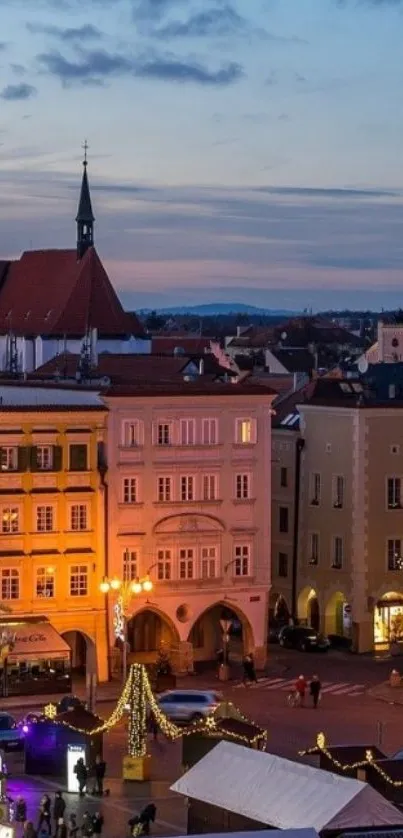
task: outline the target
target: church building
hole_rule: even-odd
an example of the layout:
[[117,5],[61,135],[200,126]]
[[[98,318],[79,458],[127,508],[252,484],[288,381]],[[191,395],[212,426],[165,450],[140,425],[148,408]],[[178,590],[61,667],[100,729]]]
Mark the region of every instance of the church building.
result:
[[0,371],[15,375],[31,372],[62,352],[81,354],[86,347],[94,351],[124,354],[147,354],[151,352],[151,341],[145,334],[141,324],[135,315],[125,312],[94,246],[94,219],[87,170],[88,163],[85,151],[81,189],[76,221],[77,229],[76,249],[57,249],[25,251],[18,260],[0,262]]

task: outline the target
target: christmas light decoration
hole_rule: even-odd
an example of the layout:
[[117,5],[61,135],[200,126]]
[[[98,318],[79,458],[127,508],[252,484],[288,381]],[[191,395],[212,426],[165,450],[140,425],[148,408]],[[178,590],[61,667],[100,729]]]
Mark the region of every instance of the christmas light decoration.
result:
[[49,719],[53,719],[56,717],[57,713],[57,706],[51,703],[50,703],[44,707],[44,713],[45,717]]
[[339,770],[344,772],[371,767],[379,774],[386,783],[396,788],[403,788],[403,780],[393,780],[391,776],[375,761],[373,752],[368,748],[365,753],[365,759],[351,764],[342,763],[334,757],[327,748],[326,743],[326,736],[322,733],[318,733],[317,738],[316,745],[309,749],[303,751],[299,751],[300,756],[312,755],[320,753],[324,754],[331,763]]

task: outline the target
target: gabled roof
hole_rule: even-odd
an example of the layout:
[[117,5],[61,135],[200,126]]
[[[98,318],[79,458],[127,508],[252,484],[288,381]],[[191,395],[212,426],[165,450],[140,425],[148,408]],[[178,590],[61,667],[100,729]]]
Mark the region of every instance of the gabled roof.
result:
[[325,829],[345,829],[389,824],[395,826],[403,824],[403,815],[377,792],[365,783],[264,752],[222,741],[172,785],[171,790],[183,795],[243,816],[258,823],[282,829],[312,827],[319,832]]
[[78,337],[83,336],[89,328],[97,328],[100,336],[143,336],[143,329],[139,322],[125,313],[121,304],[95,249],[91,246],[80,261],[75,250],[48,250],[24,252],[19,260],[10,263],[0,293],[0,333],[12,332],[17,335],[32,335]]
[[164,355],[174,355],[175,349],[180,348],[186,354],[194,354],[203,353],[206,351],[210,351],[211,339],[197,335],[157,335],[152,337],[152,353]]
[[[183,371],[189,364],[189,359],[182,356],[178,357],[135,354],[106,353],[99,353],[97,366],[92,372],[93,376],[108,377],[112,383],[119,384],[142,382],[150,383],[155,382],[161,383],[178,379],[183,375]],[[62,377],[74,378],[77,371],[80,359],[80,355],[69,353],[63,353],[51,359],[29,376],[34,379],[39,377],[43,379],[57,374]]]

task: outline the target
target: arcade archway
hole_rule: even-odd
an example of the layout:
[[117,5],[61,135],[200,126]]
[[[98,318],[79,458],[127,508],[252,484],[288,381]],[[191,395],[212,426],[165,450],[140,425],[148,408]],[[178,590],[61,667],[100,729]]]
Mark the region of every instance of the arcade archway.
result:
[[94,641],[86,634],[78,629],[65,632],[61,635],[69,646],[71,650],[71,659],[72,671],[82,675],[88,673],[93,674],[97,672],[96,659],[96,650]]
[[167,616],[155,609],[146,608],[138,612],[128,621],[127,634],[129,649],[129,653],[133,661],[144,662],[152,662],[156,660],[158,652],[162,647],[168,650],[178,647],[179,641],[178,633],[173,623]]
[[300,593],[298,599],[298,619],[301,624],[305,624],[319,631],[320,625],[320,610],[317,592],[312,587],[305,587]]
[[197,619],[190,630],[188,637],[193,646],[194,661],[209,661],[216,660],[218,650],[222,649],[224,642],[222,620],[229,620],[231,624],[228,643],[228,654],[231,661],[241,660],[244,654],[254,649],[254,639],[252,627],[247,617],[238,607],[219,602],[205,610]]

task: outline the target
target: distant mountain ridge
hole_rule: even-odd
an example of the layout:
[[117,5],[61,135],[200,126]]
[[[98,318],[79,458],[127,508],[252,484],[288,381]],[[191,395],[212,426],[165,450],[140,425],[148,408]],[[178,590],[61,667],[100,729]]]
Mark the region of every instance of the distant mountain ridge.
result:
[[[157,314],[165,315],[174,314],[183,314],[199,316],[230,315],[235,314],[285,316],[292,316],[300,312],[283,309],[277,309],[261,308],[251,305],[233,302],[235,303],[212,303],[189,306],[174,306],[166,308],[154,309]],[[140,314],[148,314],[153,310],[149,309],[142,309],[137,312]]]

